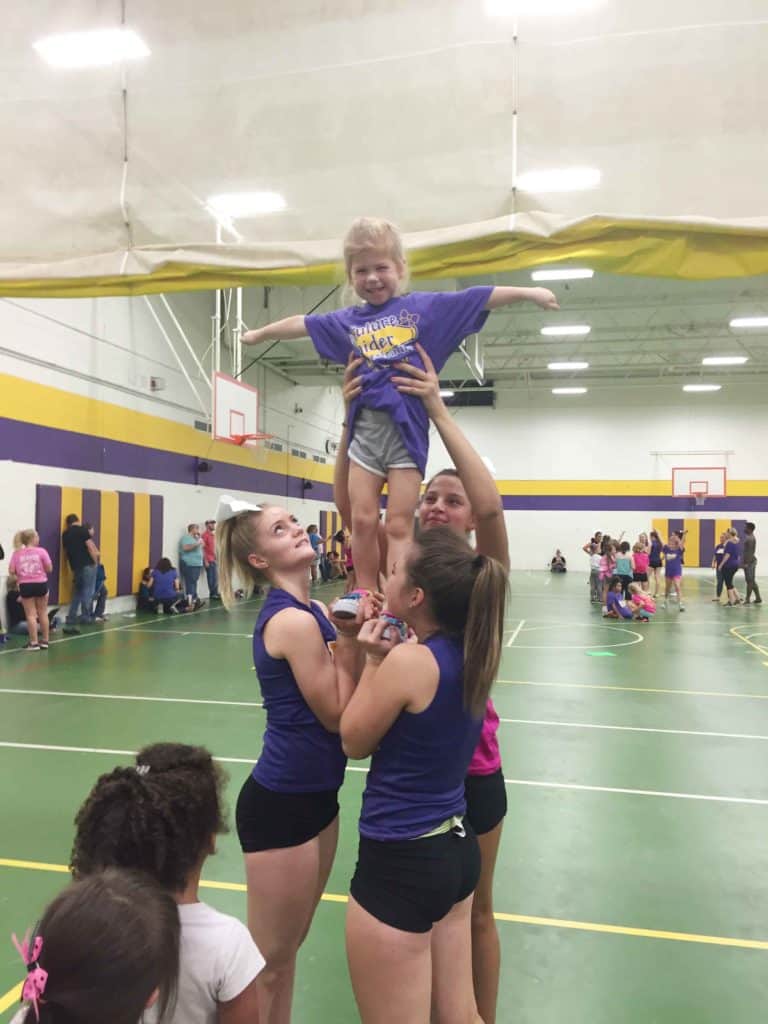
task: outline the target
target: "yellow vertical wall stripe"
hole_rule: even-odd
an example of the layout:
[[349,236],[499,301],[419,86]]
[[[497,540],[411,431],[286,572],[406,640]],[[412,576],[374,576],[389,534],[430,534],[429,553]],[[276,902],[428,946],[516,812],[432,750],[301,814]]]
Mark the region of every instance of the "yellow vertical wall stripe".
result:
[[652,529],[658,533],[662,539],[663,543],[667,542],[669,531],[669,520],[666,518],[654,518],[652,521]]
[[[62,517],[61,530],[65,530],[65,520],[68,514],[75,514],[82,519],[82,488],[70,487],[61,487],[61,513]],[[71,601],[72,593],[73,576],[65,553],[62,545],[59,570],[59,604],[67,604]]]
[[134,497],[134,523],[133,546],[133,591],[137,592],[143,569],[148,565],[150,544],[150,494],[136,493]]
[[687,568],[696,567],[700,567],[700,530],[699,519],[684,519],[684,529],[688,531],[685,540],[685,564]]
[[106,585],[110,595],[114,595],[117,591],[118,549],[118,493],[113,491],[101,491],[100,545],[101,559],[106,575]]
[[732,527],[732,522],[730,518],[726,519],[721,519],[719,518],[715,520],[715,545],[718,544],[721,533],[728,531]]

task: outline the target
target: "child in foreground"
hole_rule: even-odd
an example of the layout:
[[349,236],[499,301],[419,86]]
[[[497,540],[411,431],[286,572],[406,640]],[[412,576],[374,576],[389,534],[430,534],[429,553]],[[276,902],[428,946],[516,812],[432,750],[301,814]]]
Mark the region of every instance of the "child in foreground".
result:
[[[71,867],[79,878],[108,867],[132,868],[153,877],[176,900],[181,926],[181,948],[177,1005],[172,1015],[165,1019],[171,1024],[258,1024],[258,1007],[255,980],[266,963],[246,928],[238,919],[221,913],[199,900],[198,890],[203,863],[215,850],[216,836],[227,831],[220,802],[224,774],[204,748],[172,743],[159,743],[146,747],[137,755],[135,767],[121,767],[101,776],[78,812]],[[161,1020],[152,1008],[142,1018],[148,1023]]]
[[[309,335],[320,357],[344,365],[352,355],[364,357],[362,393],[351,403],[348,416],[350,472],[349,479],[356,585],[365,592],[377,590],[379,561],[377,535],[380,496],[385,482],[388,488],[386,527],[389,562],[400,561],[413,535],[413,510],[417,505],[427,460],[429,421],[422,402],[415,394],[399,391],[390,380],[399,363],[406,362],[425,369],[414,345],[419,341],[439,372],[466,337],[480,330],[492,310],[527,299],[547,310],[559,309],[555,295],[545,288],[479,286],[456,292],[407,292],[407,262],[400,233],[389,221],[361,217],[353,223],[344,240],[345,276],[362,304],[330,313],[290,317],[243,334],[243,344],[298,339]],[[361,593],[353,590],[335,605],[334,615],[354,617]]]
[[179,918],[173,898],[148,876],[108,869],[72,883],[49,904],[33,931],[28,931],[21,941],[11,936],[26,970],[21,999],[26,1005],[13,1017],[11,1024],[93,1024],[98,1021],[113,1024],[140,1024],[150,1006],[162,1017],[174,1006],[179,962]]

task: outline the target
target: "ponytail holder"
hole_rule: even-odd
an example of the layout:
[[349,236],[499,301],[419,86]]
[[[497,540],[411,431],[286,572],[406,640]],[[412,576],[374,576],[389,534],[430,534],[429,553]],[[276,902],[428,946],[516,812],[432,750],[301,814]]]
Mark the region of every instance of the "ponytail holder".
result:
[[31,947],[29,942],[30,934],[29,929],[20,943],[15,934],[12,934],[12,940],[27,969],[27,975],[22,988],[21,999],[32,1003],[35,1013],[35,1017],[39,1022],[39,1005],[45,990],[48,974],[43,968],[39,966],[38,960],[42,951],[43,943],[42,937],[36,936]]
[[247,512],[262,512],[262,506],[252,504],[248,502],[235,498],[230,495],[221,495],[219,499],[216,515],[216,522],[219,523],[236,517],[242,513]]
[[480,553],[474,558],[473,562],[473,566],[475,570],[480,571],[483,567],[487,558],[484,554]]

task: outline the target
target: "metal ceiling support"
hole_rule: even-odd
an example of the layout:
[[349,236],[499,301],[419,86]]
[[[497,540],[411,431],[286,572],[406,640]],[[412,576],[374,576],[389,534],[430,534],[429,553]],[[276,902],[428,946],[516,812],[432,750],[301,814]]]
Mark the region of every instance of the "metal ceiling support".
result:
[[167,344],[190,388],[197,399],[201,410],[207,418],[210,418],[211,412],[210,403],[205,403],[193,381],[185,365],[160,319],[150,301],[148,296],[144,295],[143,299],[159,330]]
[[202,363],[195,352],[184,331],[173,311],[164,294],[160,294],[160,299],[177,330],[192,359],[210,390],[211,382]]

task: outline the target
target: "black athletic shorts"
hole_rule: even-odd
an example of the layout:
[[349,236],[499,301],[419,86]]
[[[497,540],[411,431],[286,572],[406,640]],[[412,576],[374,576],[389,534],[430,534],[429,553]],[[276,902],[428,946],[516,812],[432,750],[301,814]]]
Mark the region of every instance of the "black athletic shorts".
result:
[[661,561],[657,561],[651,560],[649,562],[649,567],[651,568],[655,568],[657,569],[662,567],[662,565]]
[[312,839],[333,822],[339,812],[338,789],[304,793],[288,793],[273,791],[261,785],[250,774],[241,788],[236,807],[236,827],[243,853],[249,853],[272,849],[298,846]]
[[45,596],[48,592],[48,582],[36,582],[32,583],[19,583],[19,593],[22,598],[37,598]]
[[734,579],[735,575],[739,570],[740,566],[727,564],[722,570],[722,576],[725,587],[729,590],[734,589]]
[[507,794],[502,769],[488,775],[468,775],[465,779],[465,794],[467,806],[465,817],[477,835],[482,835],[491,831],[502,821],[508,811]]
[[633,582],[648,582],[648,574],[645,572],[634,572],[633,575]]
[[480,853],[475,833],[465,821],[463,837],[453,830],[430,838],[400,841],[377,841],[360,836],[358,860],[351,884],[351,895],[369,913],[380,921],[402,931],[424,934],[449,913],[453,906],[467,898],[475,889],[480,875]]

